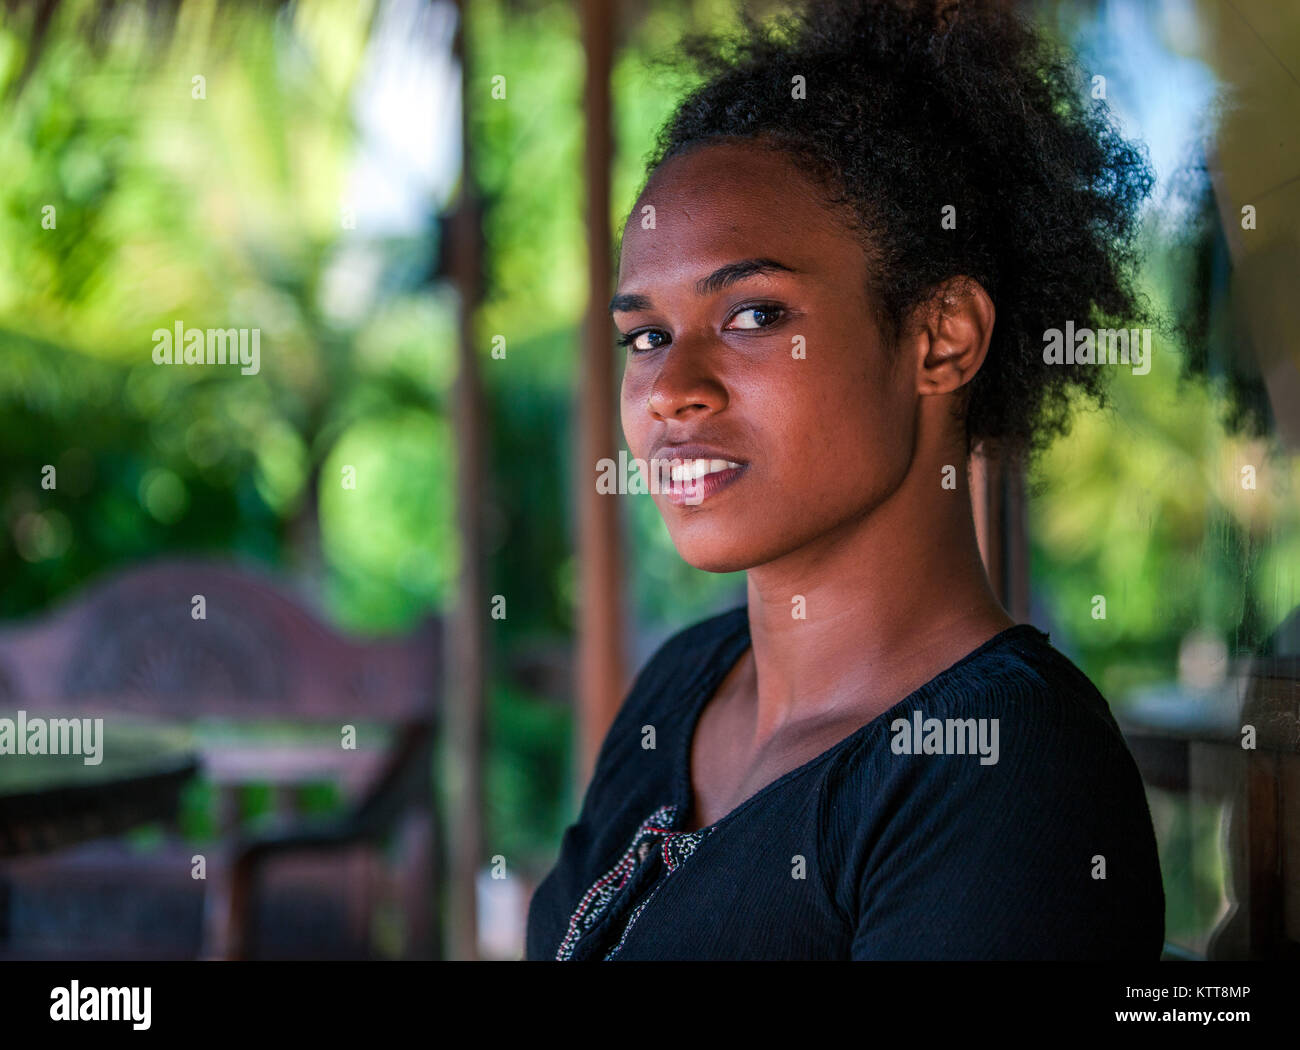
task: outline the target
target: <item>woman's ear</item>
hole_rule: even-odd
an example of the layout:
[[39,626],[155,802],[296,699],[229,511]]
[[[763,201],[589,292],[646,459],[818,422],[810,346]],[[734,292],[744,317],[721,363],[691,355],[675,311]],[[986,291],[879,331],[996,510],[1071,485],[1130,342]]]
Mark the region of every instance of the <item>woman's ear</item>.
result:
[[913,322],[917,367],[917,392],[924,395],[953,393],[969,383],[984,362],[991,337],[996,311],[991,299],[980,283],[971,278],[962,276],[949,279],[939,286],[933,298],[918,310]]

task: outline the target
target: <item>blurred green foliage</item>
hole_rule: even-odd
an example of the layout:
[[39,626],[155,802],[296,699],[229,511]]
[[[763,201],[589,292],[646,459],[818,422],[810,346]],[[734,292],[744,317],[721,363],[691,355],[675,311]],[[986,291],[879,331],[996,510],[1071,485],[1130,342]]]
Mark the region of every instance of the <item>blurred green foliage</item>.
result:
[[[160,38],[142,4],[128,5],[100,36],[88,29],[95,3],[60,4],[33,75],[17,90],[30,45],[21,13],[0,28],[0,90],[7,99],[0,144],[7,161],[0,175],[0,424],[6,461],[0,497],[7,541],[0,549],[0,616],[24,615],[108,568],[171,550],[219,552],[323,576],[334,618],[356,631],[395,630],[444,605],[456,567],[445,400],[453,372],[454,302],[425,279],[438,247],[425,229],[406,236],[371,236],[340,221],[358,140],[353,101],[365,54],[371,5],[308,5],[293,12],[183,4],[170,38]],[[178,321],[190,328],[260,328],[261,372],[246,376],[230,366],[159,366],[152,363],[152,332]],[[359,459],[363,473],[348,502],[332,469],[344,456]],[[367,301],[340,317],[338,286],[352,278]],[[380,259],[380,277],[366,286],[355,262],[358,252]],[[301,538],[316,529],[319,489],[322,564]],[[57,487],[40,487],[45,465],[56,469]],[[207,81],[197,99],[194,76]]]
[[[1151,373],[1139,376],[1122,367],[1114,370],[1111,410],[1077,413],[1072,433],[1049,449],[1035,473],[1036,498],[1031,502],[1032,575],[1037,593],[1067,647],[1112,703],[1122,707],[1132,686],[1176,678],[1180,644],[1194,630],[1222,639],[1230,655],[1254,652],[1297,603],[1300,542],[1300,459],[1274,437],[1227,425],[1234,410],[1219,379],[1188,375],[1186,355],[1198,349],[1183,326],[1155,336]],[[1149,221],[1145,293],[1166,316],[1177,319],[1187,307],[1182,289],[1194,278],[1187,268],[1195,262],[1163,227],[1158,212]],[[1106,598],[1106,619],[1094,619],[1094,596]],[[1254,468],[1255,487],[1245,487],[1242,467]]]
[[524,858],[530,866],[551,858],[571,817],[558,802],[566,797],[572,754],[573,724],[567,709],[541,703],[522,690],[503,684],[493,690],[490,699],[489,759],[487,769],[488,826],[492,829],[492,852],[511,858]]

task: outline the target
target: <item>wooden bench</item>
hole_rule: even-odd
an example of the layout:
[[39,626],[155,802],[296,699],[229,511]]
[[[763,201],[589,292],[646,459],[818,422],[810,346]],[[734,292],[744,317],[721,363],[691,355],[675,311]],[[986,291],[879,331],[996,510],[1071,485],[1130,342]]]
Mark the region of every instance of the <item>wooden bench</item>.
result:
[[[114,865],[149,867],[151,878],[190,884],[193,855],[203,854],[208,873],[202,887],[204,919],[200,955],[209,958],[259,957],[261,891],[272,869],[319,866],[361,854],[371,859],[361,869],[377,893],[397,895],[402,907],[402,957],[439,956],[440,823],[433,797],[432,760],[439,705],[442,631],[431,618],[408,638],[357,641],[329,628],[265,573],[189,559],[156,562],[103,579],[37,622],[0,624],[0,707],[48,718],[78,716],[146,720],[192,727],[204,775],[218,795],[218,848],[186,846],[172,822],[164,846],[147,864],[119,854]],[[9,877],[48,881],[88,867],[74,846],[8,863]],[[250,827],[240,821],[240,793],[251,783],[272,784],[276,809],[269,826]],[[297,806],[304,787],[323,782],[337,784],[343,811],[328,816],[304,817]],[[349,886],[348,912],[356,940],[366,940],[376,901],[361,901]],[[260,741],[256,730],[273,724],[316,728],[315,739],[304,742],[288,731]],[[90,865],[110,863],[102,844],[84,847]],[[356,728],[356,749],[342,746],[344,725]],[[397,845],[397,865],[384,865],[381,849]]]
[[[1204,953],[1193,957],[1215,960],[1300,960],[1300,656],[1295,645],[1300,633],[1299,609],[1280,626],[1261,654],[1243,657],[1239,710],[1229,729],[1188,726],[1178,729],[1121,723],[1147,787],[1224,804],[1226,820],[1223,842],[1228,909],[1211,932]],[[1243,728],[1253,726],[1255,747],[1243,748]],[[1187,958],[1189,953],[1167,944],[1166,958]]]

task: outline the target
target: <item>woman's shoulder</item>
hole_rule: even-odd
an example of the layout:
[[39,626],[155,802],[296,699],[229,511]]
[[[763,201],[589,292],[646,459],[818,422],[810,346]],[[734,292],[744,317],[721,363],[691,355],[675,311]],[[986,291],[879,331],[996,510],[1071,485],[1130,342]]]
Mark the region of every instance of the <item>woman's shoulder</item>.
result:
[[951,717],[1008,716],[1028,729],[1046,730],[1068,727],[1072,734],[1096,735],[1099,740],[1123,739],[1109,703],[1081,668],[1052,643],[1050,634],[1028,624],[1019,624],[1003,632],[913,694],[909,708],[927,704],[936,712]]
[[873,805],[888,811],[887,796],[897,792],[896,802],[926,798],[934,810],[968,811],[978,799],[1004,814],[1039,821],[1055,810],[1089,810],[1099,819],[1117,807],[1145,816],[1144,793],[1139,772],[1107,701],[1083,671],[1051,643],[1050,636],[1028,625],[1017,625],[927,683],[878,719],[842,757],[835,779],[851,793],[860,789]]
[[1024,624],[1009,629],[908,696],[864,729],[856,741],[840,755],[830,776],[842,788],[837,794],[862,792],[864,801],[888,810],[885,798],[893,791],[914,798],[934,791],[934,806],[960,808],[976,797],[986,797],[1005,811],[1036,811],[1070,797],[1070,805],[1085,804],[1087,796],[1102,807],[1122,799],[1134,805],[1143,797],[1140,775],[1109,704],[1086,674],[1040,630]]
[[[1084,673],[1041,632],[1030,628],[1014,629],[922,688],[884,716],[839,767],[821,806],[822,828],[844,858],[844,882],[836,886],[845,910],[864,909],[855,958],[1084,958],[1128,955],[1156,958],[1163,934],[1163,898],[1155,837],[1140,775],[1104,698]],[[917,936],[915,900],[949,902],[939,924],[946,930],[944,945]]]

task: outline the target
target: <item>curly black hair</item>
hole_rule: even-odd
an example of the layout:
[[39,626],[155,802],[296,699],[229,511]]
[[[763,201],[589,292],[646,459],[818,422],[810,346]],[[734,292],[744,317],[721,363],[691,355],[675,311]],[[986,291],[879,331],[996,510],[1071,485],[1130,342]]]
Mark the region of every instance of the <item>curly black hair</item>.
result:
[[[841,206],[865,245],[886,332],[896,337],[911,310],[933,300],[942,281],[962,275],[977,280],[992,298],[998,313],[986,361],[969,386],[965,414],[967,446],[1031,456],[1068,430],[1073,394],[1106,405],[1105,367],[1044,363],[1043,334],[1071,319],[1082,328],[1096,318],[1142,322],[1152,315],[1136,287],[1138,212],[1154,181],[1144,150],[1125,141],[1070,55],[1001,3],[970,0],[826,0],[764,22],[745,10],[733,35],[693,35],[678,47],[705,79],[680,102],[661,132],[648,164],[647,181],[665,160],[714,140],[741,138],[790,153],[826,190],[828,204]],[[940,222],[947,204],[956,208],[955,230]]]

